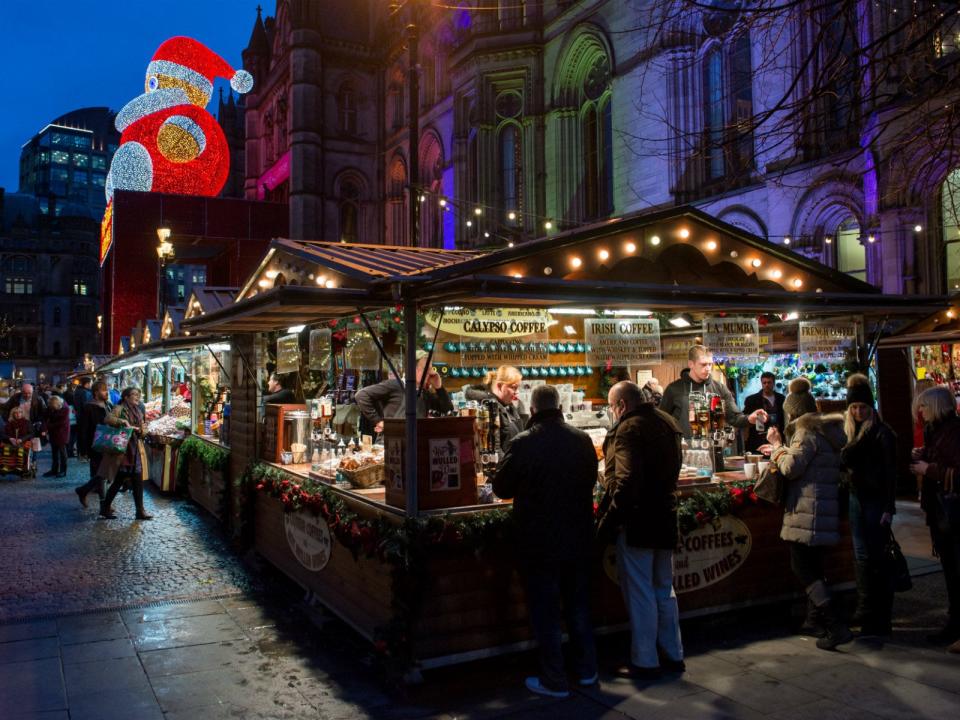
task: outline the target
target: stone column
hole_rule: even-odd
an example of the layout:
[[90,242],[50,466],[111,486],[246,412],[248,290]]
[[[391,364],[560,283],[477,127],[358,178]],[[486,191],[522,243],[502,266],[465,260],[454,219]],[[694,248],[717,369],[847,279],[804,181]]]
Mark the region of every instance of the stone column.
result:
[[[313,30],[298,29],[291,33],[290,67],[291,83],[289,102],[291,109],[290,146],[291,154],[290,197],[290,236],[294,239],[314,239],[322,236],[322,208],[325,178],[322,148],[323,118],[322,113],[322,57],[319,50],[320,36]],[[284,148],[278,148],[278,156],[283,153]]]

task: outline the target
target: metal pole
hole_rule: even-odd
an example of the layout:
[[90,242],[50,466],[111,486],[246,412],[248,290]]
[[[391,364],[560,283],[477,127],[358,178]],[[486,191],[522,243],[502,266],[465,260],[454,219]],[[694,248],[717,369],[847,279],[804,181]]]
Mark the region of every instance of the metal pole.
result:
[[170,409],[171,395],[171,387],[172,361],[168,359],[163,365],[164,378],[163,379],[163,394],[162,407],[164,413],[168,413]]
[[407,517],[416,517],[418,513],[418,484],[417,471],[418,467],[417,448],[417,392],[416,373],[417,305],[409,296],[404,302],[404,324],[406,340],[405,351],[405,372],[404,385],[405,407],[405,438],[404,475]]
[[409,69],[408,73],[409,135],[408,143],[409,149],[409,173],[408,177],[409,197],[409,235],[408,244],[415,247],[419,245],[419,111],[418,36],[418,29],[416,23],[411,23],[406,28],[408,47],[408,59]]

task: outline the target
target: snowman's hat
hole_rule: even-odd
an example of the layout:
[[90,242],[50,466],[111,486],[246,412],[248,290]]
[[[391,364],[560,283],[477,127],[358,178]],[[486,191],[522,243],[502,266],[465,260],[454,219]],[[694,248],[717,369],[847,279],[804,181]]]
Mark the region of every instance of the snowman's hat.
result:
[[232,88],[239,93],[247,93],[253,88],[253,77],[243,69],[236,70],[226,61],[203,44],[191,38],[179,36],[168,39],[159,46],[147,68],[148,83],[151,75],[159,74],[183,80],[201,91],[208,96],[212,95],[214,79],[218,77],[228,79]]

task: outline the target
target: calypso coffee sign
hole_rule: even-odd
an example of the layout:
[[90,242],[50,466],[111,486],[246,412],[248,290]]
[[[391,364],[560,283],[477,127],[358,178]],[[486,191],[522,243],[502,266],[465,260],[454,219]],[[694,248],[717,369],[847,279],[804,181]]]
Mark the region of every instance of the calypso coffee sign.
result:
[[320,517],[311,513],[297,512],[284,513],[284,530],[289,548],[300,564],[308,570],[315,572],[322,571],[329,561],[332,548],[331,537],[327,523]]
[[675,590],[679,594],[703,589],[727,579],[743,565],[752,550],[752,536],[748,527],[736,517],[728,515],[719,518],[716,526],[710,524],[682,536],[673,557]]
[[481,308],[461,308],[446,311],[441,319],[440,310],[430,310],[425,315],[425,323],[453,335],[483,338],[511,338],[546,333],[551,319],[547,310],[531,308],[483,307]]

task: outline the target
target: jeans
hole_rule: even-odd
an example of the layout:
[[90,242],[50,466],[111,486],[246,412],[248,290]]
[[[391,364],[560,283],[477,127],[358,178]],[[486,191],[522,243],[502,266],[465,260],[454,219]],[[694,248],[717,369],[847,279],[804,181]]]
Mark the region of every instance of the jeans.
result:
[[855,561],[863,565],[866,572],[866,596],[862,604],[867,610],[869,617],[864,620],[884,625],[889,625],[892,608],[893,596],[892,583],[886,561],[884,550],[890,536],[890,527],[881,524],[880,520],[884,512],[884,502],[874,498],[861,498],[851,491],[849,498],[849,514]]
[[824,548],[820,546],[811,546],[796,542],[789,542],[791,569],[794,574],[801,582],[805,589],[815,582],[824,579]]
[[66,472],[67,468],[67,461],[66,446],[51,444],[52,463],[51,472],[57,474]]
[[77,432],[76,425],[71,425],[67,449],[69,457],[75,457],[77,453]]
[[683,660],[683,653],[678,606],[673,584],[672,550],[636,548],[627,545],[624,531],[620,531],[617,541],[617,565],[621,589],[629,615],[632,636],[631,643],[631,661],[634,666],[651,668],[659,666],[658,646],[671,660]]
[[540,681],[547,688],[558,691],[568,689],[561,646],[562,641],[561,616],[565,619],[574,655],[576,672],[580,678],[591,678],[597,671],[596,649],[590,613],[590,563],[588,559],[574,560],[560,567],[545,567],[533,564],[524,567],[527,602],[532,630],[539,647]]

